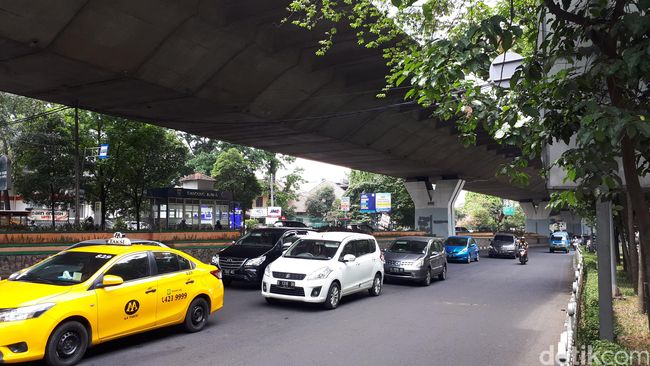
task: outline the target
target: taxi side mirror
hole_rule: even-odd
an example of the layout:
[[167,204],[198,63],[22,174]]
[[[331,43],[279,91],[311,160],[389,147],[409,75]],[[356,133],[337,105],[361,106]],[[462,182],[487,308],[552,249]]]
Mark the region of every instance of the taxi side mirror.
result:
[[101,287],[110,287],[120,285],[124,282],[123,278],[119,276],[111,275],[105,275],[102,280]]
[[354,262],[356,259],[356,257],[352,254],[345,254],[342,260],[344,262]]

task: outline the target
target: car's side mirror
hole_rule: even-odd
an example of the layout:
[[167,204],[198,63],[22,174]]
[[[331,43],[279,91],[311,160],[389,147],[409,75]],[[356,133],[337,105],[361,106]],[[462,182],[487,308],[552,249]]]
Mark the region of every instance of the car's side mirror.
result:
[[356,259],[356,257],[352,254],[345,254],[343,258],[343,262],[354,262]]
[[102,280],[101,287],[109,287],[121,285],[124,281],[122,277],[113,275],[105,275]]

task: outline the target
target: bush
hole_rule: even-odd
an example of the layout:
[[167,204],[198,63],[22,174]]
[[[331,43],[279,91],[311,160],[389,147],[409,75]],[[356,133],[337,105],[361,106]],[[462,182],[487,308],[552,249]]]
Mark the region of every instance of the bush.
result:
[[259,224],[258,220],[254,219],[246,219],[245,222],[246,229],[249,230],[257,228],[259,225]]
[[110,231],[126,231],[128,228],[126,223],[123,218],[119,217],[115,220],[113,227],[114,228]]
[[627,349],[618,344],[604,340],[597,340],[593,342],[593,353],[596,357],[593,360],[592,366],[614,365],[621,366],[631,366],[633,361],[628,358],[630,354]]

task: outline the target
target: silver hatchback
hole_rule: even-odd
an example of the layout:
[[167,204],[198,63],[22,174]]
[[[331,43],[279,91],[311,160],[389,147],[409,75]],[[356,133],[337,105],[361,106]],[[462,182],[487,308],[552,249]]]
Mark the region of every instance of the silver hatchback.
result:
[[447,273],[447,262],[445,253],[441,238],[437,238],[416,236],[399,237],[392,242],[390,246],[386,249],[384,254],[385,260],[384,270],[386,279],[400,279],[420,282],[424,285],[429,285],[434,276],[441,280],[446,279]]

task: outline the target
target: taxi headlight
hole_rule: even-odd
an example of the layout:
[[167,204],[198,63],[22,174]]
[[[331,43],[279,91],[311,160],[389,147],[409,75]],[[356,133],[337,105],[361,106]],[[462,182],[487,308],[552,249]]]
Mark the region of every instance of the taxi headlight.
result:
[[269,265],[265,268],[264,275],[268,277],[272,277],[271,272],[271,266]]
[[247,260],[245,264],[245,266],[258,266],[262,264],[265,261],[266,257],[264,255],[259,257]]
[[411,267],[416,267],[418,268],[423,266],[424,262],[424,258],[419,258],[418,260],[414,261]]
[[34,305],[16,308],[0,309],[0,322],[4,322],[19,321],[38,317],[51,308],[56,304],[54,303],[44,303],[42,304]]
[[459,251],[458,250],[458,254],[464,254],[469,250],[467,249],[469,248],[465,247]]
[[324,267],[320,269],[315,271],[309,275],[304,279],[309,280],[323,279],[328,277],[333,271],[330,267]]

